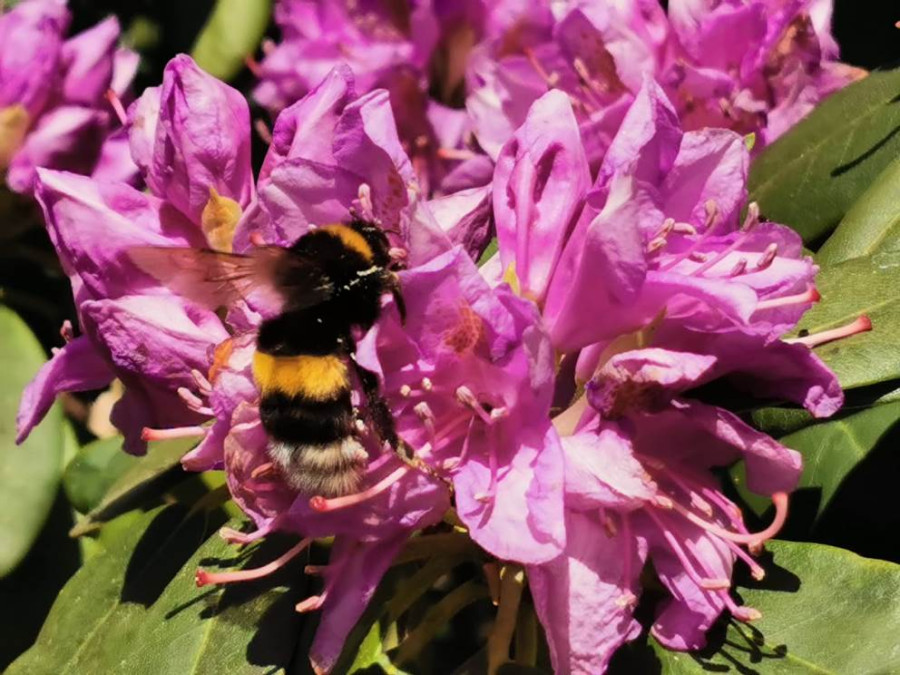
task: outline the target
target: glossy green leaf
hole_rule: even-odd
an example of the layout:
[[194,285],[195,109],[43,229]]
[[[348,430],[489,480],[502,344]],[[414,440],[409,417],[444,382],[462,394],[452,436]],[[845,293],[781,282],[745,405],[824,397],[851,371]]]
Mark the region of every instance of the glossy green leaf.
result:
[[86,517],[72,531],[72,536],[79,536],[98,528],[100,524],[138,505],[142,497],[156,486],[165,483],[168,476],[179,471],[180,459],[195,443],[195,439],[180,439],[151,443],[147,455],[138,458],[109,486],[98,503],[88,512]]
[[218,0],[206,24],[202,30],[192,50],[192,56],[202,68],[212,75],[226,81],[235,76],[244,65],[245,58],[254,54],[264,34],[270,18],[271,0]]
[[900,249],[900,157],[889,165],[853,205],[841,221],[838,227],[821,248],[815,257],[820,264],[834,264],[858,257],[869,255],[881,251],[895,251]]
[[[237,552],[215,533],[222,520],[205,513],[183,520],[183,509],[171,507],[142,514],[131,513],[105,527],[119,530],[104,550],[89,561],[62,590],[35,645],[9,668],[9,675],[62,675],[78,673],[128,673],[134,675],[169,673],[230,675],[240,673],[280,673],[291,660],[303,617],[294,611],[297,595],[303,591],[298,561],[273,578],[238,586],[197,588],[193,578],[198,567],[256,566],[277,556],[284,546],[263,545],[251,556],[235,557]],[[294,583],[291,590],[280,584]]]
[[853,204],[900,151],[900,69],[887,72],[875,72],[828,98],[789,132],[763,151],[752,165],[749,180],[750,198],[758,202],[764,215],[774,221],[788,224],[799,232],[806,242],[816,241],[835,228]]
[[865,313],[871,320],[873,329],[869,332],[831,342],[816,349],[816,353],[834,370],[845,389],[867,386],[900,378],[900,344],[897,339],[900,330],[900,252],[884,252],[822,268],[817,278],[817,286],[822,296],[821,302],[804,315],[797,328],[813,333],[846,325]]
[[724,636],[712,634],[710,647],[702,652],[691,654],[668,651],[654,644],[655,654],[661,664],[663,675],[707,675],[711,672],[751,675],[835,675],[893,673],[900,671],[900,565],[864,558],[845,550],[821,545],[774,541],[766,546],[774,558],[766,564],[768,572],[766,579],[738,589],[744,604],[760,610],[763,617],[749,625],[731,621]]
[[[821,492],[817,512],[819,516],[826,509],[846,476],[875,448],[878,442],[900,419],[900,401],[874,407],[837,420],[821,422],[780,438],[781,443],[799,452],[803,457],[803,471],[798,488],[818,488]],[[736,485],[742,496],[760,514],[768,508],[770,502],[756,497],[745,488],[743,467],[736,467],[732,473]]]
[[98,505],[106,493],[121,476],[141,460],[123,451],[123,438],[117,437],[95,441],[83,447],[67,466],[63,475],[63,485],[70,502],[75,509],[85,514]]
[[22,391],[47,359],[43,350],[24,322],[9,309],[0,306],[0,372],[4,373],[0,387],[0,578],[10,572],[25,556],[42,528],[56,496],[63,467],[64,441],[63,417],[58,406],[54,406],[43,421],[20,447],[15,445],[16,429],[15,420]]

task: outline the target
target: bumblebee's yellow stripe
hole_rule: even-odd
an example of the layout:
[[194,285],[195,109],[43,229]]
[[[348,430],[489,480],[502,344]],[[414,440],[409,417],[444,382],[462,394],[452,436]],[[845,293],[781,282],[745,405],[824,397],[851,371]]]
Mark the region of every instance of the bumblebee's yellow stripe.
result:
[[278,357],[256,351],[253,361],[253,375],[262,394],[279,392],[293,396],[301,396],[310,400],[321,401],[334,398],[339,392],[349,386],[349,382],[346,364],[338,356],[317,356],[303,355],[284,357]]
[[373,253],[371,248],[363,236],[350,227],[342,224],[334,224],[321,227],[321,229],[330,233],[340,239],[346,247],[358,252],[368,261],[373,260]]

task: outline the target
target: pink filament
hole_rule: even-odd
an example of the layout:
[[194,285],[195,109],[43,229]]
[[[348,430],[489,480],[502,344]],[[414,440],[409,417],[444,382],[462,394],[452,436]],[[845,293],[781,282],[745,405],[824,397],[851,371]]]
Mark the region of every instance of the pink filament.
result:
[[845,338],[860,333],[866,332],[872,330],[872,323],[868,316],[862,315],[854,321],[842,327],[824,331],[799,338],[785,340],[786,342],[803,344],[811,348],[836,340]]
[[245,545],[261,539],[268,535],[274,528],[277,517],[266,526],[249,533],[244,533],[228,527],[223,527],[219,529],[219,534],[222,539],[229,543],[239,545]]
[[726,530],[713,523],[704,520],[672,500],[673,509],[694,524],[724,539],[750,546],[758,546],[776,535],[786,521],[788,510],[788,495],[782,491],[772,495],[772,500],[776,509],[776,513],[772,523],[765,529],[759,533],[739,534]]
[[267,144],[271,145],[273,138],[272,133],[264,121],[258,118],[254,123],[254,129],[262,141]]
[[198,569],[195,576],[196,584],[199,588],[209,584],[225,584],[258,579],[273,573],[282,567],[304,550],[311,544],[313,538],[305,538],[274,561],[258,568],[252,569],[218,573],[212,573],[202,569]]
[[330,512],[366,501],[382,493],[406,474],[410,469],[406,466],[402,466],[394,471],[377,483],[364,491],[358,493],[330,499],[320,496],[315,496],[310,499],[309,504],[312,509],[319,512]]
[[820,294],[814,286],[810,285],[803,293],[767,300],[760,301],[757,305],[756,311],[760,311],[770,309],[799,304],[812,303],[818,302],[821,298]]
[[206,428],[199,426],[190,426],[168,429],[155,429],[147,427],[143,428],[141,434],[141,439],[145,441],[156,441],[196,437],[202,437],[206,435]]
[[657,526],[672,550],[675,554],[689,578],[699,587],[706,590],[718,590],[730,588],[730,580],[726,579],[716,579],[704,578],[699,575],[692,562],[688,559],[687,554],[671,530],[665,523],[660,516],[651,509],[647,509],[646,513]]
[[327,592],[320,595],[312,596],[298,603],[295,607],[295,611],[299,613],[304,613],[317,610],[324,604],[327,596]]
[[127,125],[128,120],[126,111],[121,101],[116,92],[111,89],[108,89],[105,96],[109,102],[120,122],[123,126]]
[[464,149],[442,148],[437,149],[436,153],[439,158],[449,160],[458,160],[462,161],[475,158],[477,156],[474,152]]

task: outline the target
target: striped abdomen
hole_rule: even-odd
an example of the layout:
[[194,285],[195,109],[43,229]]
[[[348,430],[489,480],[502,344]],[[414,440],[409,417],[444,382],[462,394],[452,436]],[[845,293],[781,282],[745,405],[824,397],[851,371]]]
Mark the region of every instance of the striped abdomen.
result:
[[314,355],[276,356],[258,351],[254,356],[253,373],[261,393],[260,412],[262,423],[269,436],[268,454],[293,488],[304,494],[332,497],[353,492],[357,488],[367,460],[366,452],[353,435],[353,419],[350,381],[346,363],[337,355]]

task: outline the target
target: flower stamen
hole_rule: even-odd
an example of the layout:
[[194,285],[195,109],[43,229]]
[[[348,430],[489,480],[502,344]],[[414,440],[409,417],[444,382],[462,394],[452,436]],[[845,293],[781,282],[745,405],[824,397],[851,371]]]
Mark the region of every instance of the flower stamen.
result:
[[310,508],[321,513],[330,512],[358,504],[375,497],[388,489],[410,471],[410,467],[403,465],[370,487],[358,493],[332,498],[326,498],[319,495],[311,497],[309,501]]
[[759,311],[800,304],[815,303],[819,301],[821,297],[815,286],[809,285],[806,291],[793,295],[785,296],[778,298],[763,300],[757,304],[756,311]]
[[850,323],[844,326],[808,335],[803,337],[784,340],[785,342],[793,344],[797,343],[806,345],[808,347],[813,348],[835,340],[841,339],[861,333],[870,331],[872,328],[872,323],[868,316],[862,315]]
[[275,560],[258,568],[217,573],[209,572],[203,569],[197,569],[195,576],[196,586],[201,587],[211,584],[226,584],[254,580],[270,575],[285,565],[307,548],[312,542],[312,538],[305,538]]
[[204,437],[207,432],[206,428],[199,426],[190,426],[167,429],[157,429],[146,427],[142,428],[141,439],[144,441],[157,441],[197,437]]

